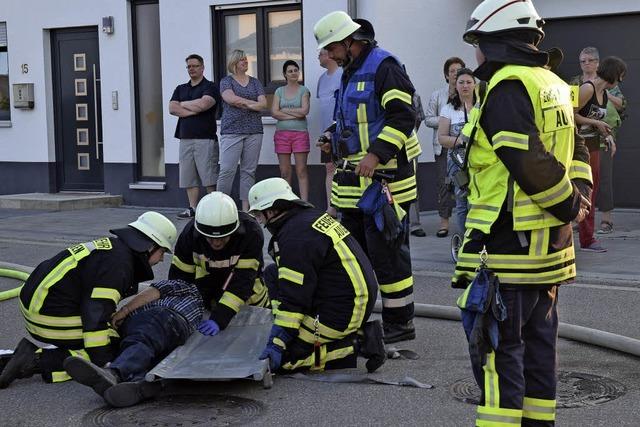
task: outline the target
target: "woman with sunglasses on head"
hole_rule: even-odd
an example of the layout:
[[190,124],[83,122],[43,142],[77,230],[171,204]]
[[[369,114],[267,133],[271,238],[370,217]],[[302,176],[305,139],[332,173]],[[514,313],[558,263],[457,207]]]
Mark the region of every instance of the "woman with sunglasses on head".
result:
[[255,182],[255,175],[261,150],[263,132],[262,121],[262,111],[268,108],[264,89],[261,82],[248,74],[249,68],[249,62],[246,53],[241,50],[233,50],[229,57],[227,69],[230,74],[222,78],[220,82],[220,92],[224,102],[221,119],[220,142],[220,170],[217,185],[217,190],[226,194],[231,194],[237,167],[240,162],[240,179],[239,194],[243,209],[248,209],[248,191]]
[[591,208],[589,214],[579,225],[579,233],[581,250],[592,252],[607,252],[605,248],[595,239],[594,234],[595,203],[598,193],[600,169],[600,158],[599,151],[602,140],[613,156],[616,148],[611,126],[604,121],[607,111],[608,96],[607,90],[612,89],[623,79],[626,72],[626,63],[618,57],[611,56],[604,59],[599,65],[595,77],[580,86],[579,99],[579,105],[575,110],[575,119],[579,134],[583,137],[589,150],[593,184],[593,191],[591,197]]
[[[461,168],[465,153],[465,145],[461,133],[463,127],[469,120],[469,116],[476,101],[475,90],[476,82],[472,71],[467,68],[461,68],[456,75],[456,90],[450,97],[448,103],[443,107],[439,117],[438,130],[438,140],[441,145],[448,149],[450,155],[447,161],[447,180],[454,184],[453,177]],[[467,210],[467,197],[466,190],[455,185],[455,215],[459,232],[464,233]]]

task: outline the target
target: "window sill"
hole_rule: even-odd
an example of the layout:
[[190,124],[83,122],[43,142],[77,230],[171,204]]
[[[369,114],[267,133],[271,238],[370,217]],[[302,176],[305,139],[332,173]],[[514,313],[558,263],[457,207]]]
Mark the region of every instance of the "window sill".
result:
[[129,189],[136,190],[149,190],[164,191],[166,188],[166,182],[144,181],[139,182],[131,183],[129,185]]
[[8,128],[12,127],[12,125],[11,121],[0,121],[0,128]]

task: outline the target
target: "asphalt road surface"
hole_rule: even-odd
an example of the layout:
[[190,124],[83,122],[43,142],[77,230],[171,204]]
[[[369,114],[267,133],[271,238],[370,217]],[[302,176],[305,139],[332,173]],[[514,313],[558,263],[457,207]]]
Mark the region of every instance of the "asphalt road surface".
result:
[[[231,382],[167,381],[160,399],[130,409],[112,410],[90,389],[75,383],[44,384],[39,377],[16,381],[7,390],[0,390],[0,426],[233,425],[392,425],[447,426],[473,425],[475,410],[473,405],[459,399],[474,397],[465,338],[459,322],[421,318],[415,320],[418,338],[395,346],[415,351],[421,357],[417,360],[389,360],[373,377],[396,382],[408,376],[435,387],[430,389],[368,384],[337,384],[277,377],[272,389],[264,390],[261,383],[248,380]],[[576,342],[559,339],[560,375],[559,400],[564,407],[558,409],[557,426],[637,426],[640,422],[640,373],[637,357]],[[640,284],[635,278],[640,270],[638,263],[611,255],[608,261],[581,257],[584,267],[577,284],[561,287],[559,308],[561,321],[599,329],[640,339],[637,324]],[[125,224],[141,213],[141,209],[122,208],[64,212],[20,211],[0,210],[0,261],[33,266],[74,242],[85,241],[105,234],[108,229]],[[427,238],[413,240],[416,302],[452,306],[459,292],[450,288],[448,279],[452,268],[443,239]],[[26,333],[14,298],[0,303],[0,349],[12,349]],[[639,243],[635,216],[624,236],[611,236],[610,247],[618,245],[626,257]],[[170,259],[155,268],[157,278],[166,277]],[[0,291],[17,285],[14,281],[0,278]],[[436,227],[435,215],[426,215],[425,225]],[[362,367],[349,373],[360,374],[366,372]],[[172,216],[178,211],[166,210]]]

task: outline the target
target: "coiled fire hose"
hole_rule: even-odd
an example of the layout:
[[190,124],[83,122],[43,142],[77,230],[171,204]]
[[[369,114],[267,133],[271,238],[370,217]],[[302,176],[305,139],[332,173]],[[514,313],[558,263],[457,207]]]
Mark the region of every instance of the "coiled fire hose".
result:
[[[29,275],[33,270],[34,268],[10,263],[0,262],[0,277],[4,277],[14,279],[23,282],[29,277]],[[18,296],[22,286],[22,282],[20,285],[14,288],[0,292],[0,301],[7,300]]]

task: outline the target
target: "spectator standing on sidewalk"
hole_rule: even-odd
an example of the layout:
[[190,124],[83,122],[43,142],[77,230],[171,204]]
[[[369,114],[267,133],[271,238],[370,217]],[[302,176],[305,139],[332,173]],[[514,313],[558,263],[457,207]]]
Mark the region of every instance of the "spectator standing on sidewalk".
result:
[[[327,70],[318,79],[316,94],[320,104],[321,116],[321,129],[324,130],[330,127],[334,122],[334,114],[336,98],[336,93],[339,89],[342,75],[342,69],[334,60],[330,58],[326,49],[320,49],[318,56],[320,66]],[[321,162],[325,164],[326,172],[325,182],[327,197],[327,213],[333,217],[337,217],[337,211],[335,207],[331,206],[331,193],[333,178],[335,171],[335,166],[330,152],[321,151]]]
[[[606,151],[606,153],[600,153],[600,183],[597,195],[597,205],[602,214],[600,228],[597,233],[600,234],[610,234],[613,230],[613,222],[612,213],[614,208],[613,197],[613,162],[614,150],[604,150],[606,147],[601,144],[600,151]],[[611,132],[615,140],[616,138],[617,130],[620,126],[623,119],[626,107],[626,100],[618,84],[616,86],[606,91],[608,100],[604,121],[611,126]],[[570,84],[581,85],[585,82],[593,80],[596,76],[596,72],[599,65],[599,52],[597,48],[593,47],[585,47],[580,53],[579,59],[582,74],[575,76],[571,79]]]
[[458,154],[461,160],[464,160],[465,152],[465,142],[461,132],[466,123],[470,121],[471,111],[476,102],[475,89],[475,79],[471,70],[463,67],[458,72],[456,78],[456,92],[449,98],[449,102],[442,109],[438,129],[438,142],[451,153],[447,161],[447,179],[455,188],[455,197],[456,201],[455,214],[459,234],[464,235],[467,210],[467,189],[456,186],[453,176],[461,169],[450,156]]
[[271,110],[272,117],[278,120],[274,137],[275,151],[278,157],[281,176],[291,185],[292,181],[291,154],[295,157],[295,170],[302,200],[308,200],[309,187],[307,167],[307,161],[310,148],[309,136],[306,117],[309,112],[309,105],[310,91],[298,82],[300,75],[299,65],[294,60],[287,60],[283,65],[283,75],[287,84],[276,89],[273,99]]
[[446,60],[443,68],[445,80],[447,85],[433,92],[427,105],[425,112],[426,117],[425,120],[426,125],[434,130],[433,137],[433,143],[436,168],[436,180],[438,203],[438,211],[440,218],[440,227],[436,235],[442,238],[448,236],[449,221],[454,203],[445,183],[448,151],[439,144],[437,131],[439,118],[442,109],[448,102],[449,97],[455,92],[455,80],[457,71],[466,66],[463,60],[457,57],[451,57]]
[[595,201],[597,197],[599,183],[600,161],[599,153],[601,141],[615,154],[615,143],[611,134],[611,127],[604,120],[606,115],[608,99],[607,90],[613,88],[623,79],[626,72],[626,64],[618,57],[608,57],[599,64],[595,78],[586,82],[580,86],[579,99],[579,105],[575,110],[575,120],[578,127],[578,132],[584,139],[590,154],[590,163],[593,180],[593,191],[591,197],[591,209],[586,219],[579,224],[579,233],[581,250],[593,252],[607,252],[605,248],[594,238]]
[[181,219],[192,218],[195,214],[195,208],[198,202],[200,194],[200,186],[204,186],[209,193],[215,190],[218,177],[218,164],[219,150],[216,132],[216,106],[220,96],[218,89],[215,84],[204,77],[204,67],[203,58],[196,54],[191,54],[185,59],[190,81],[180,85],[175,89],[169,104],[169,114],[179,117],[174,136],[180,140],[179,157],[179,186],[186,189],[188,198],[189,207],[177,216]]
[[247,198],[249,189],[255,182],[255,176],[261,149],[263,133],[261,112],[266,109],[267,103],[264,89],[259,80],[248,75],[248,62],[245,52],[241,50],[234,50],[230,55],[227,68],[230,74],[220,81],[220,90],[224,104],[221,122],[220,161],[220,171],[217,184],[218,191],[230,195],[238,163],[240,161],[240,184],[239,195],[244,211],[248,208]]
[[[613,232],[613,211],[614,207],[613,190],[613,159],[616,152],[617,151],[601,144],[600,149],[600,183],[597,200],[597,206],[602,215],[599,228],[596,234],[608,234]],[[614,143],[617,147],[617,133],[625,117],[625,113],[627,101],[618,84],[607,91],[608,97],[607,111],[603,120],[611,127],[611,134],[614,140]]]

